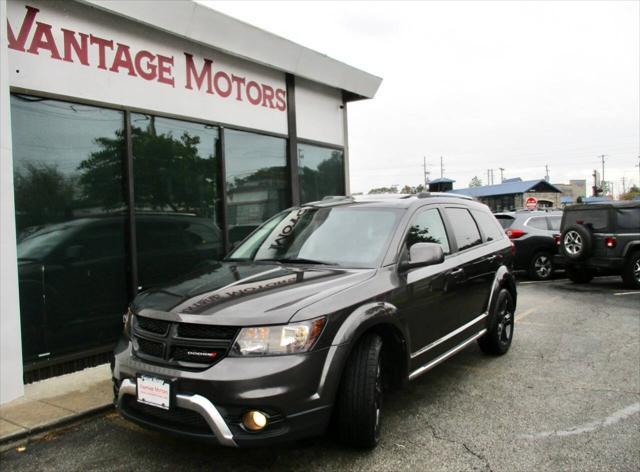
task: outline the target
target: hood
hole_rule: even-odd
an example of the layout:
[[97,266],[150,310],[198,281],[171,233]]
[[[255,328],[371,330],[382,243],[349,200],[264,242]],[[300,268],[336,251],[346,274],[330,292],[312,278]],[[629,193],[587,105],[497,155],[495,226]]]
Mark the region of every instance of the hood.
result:
[[247,262],[220,262],[201,272],[170,285],[145,291],[137,296],[133,303],[133,310],[138,314],[186,322],[239,326],[266,324],[279,324],[288,322],[298,310],[331,295],[367,280],[375,273],[375,269],[347,269],[331,267]]

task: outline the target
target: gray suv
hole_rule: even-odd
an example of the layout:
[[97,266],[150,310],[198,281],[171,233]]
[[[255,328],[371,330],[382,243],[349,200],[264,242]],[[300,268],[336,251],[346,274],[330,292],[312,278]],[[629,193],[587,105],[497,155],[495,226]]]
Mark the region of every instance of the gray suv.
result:
[[612,202],[584,205],[573,205],[565,209],[561,225],[561,235],[558,242],[561,254],[555,260],[565,264],[568,277],[575,283],[588,283],[595,275],[621,275],[627,287],[640,289],[640,201]]
[[370,449],[378,443],[383,416],[383,392],[416,378],[476,341],[488,355],[505,355],[513,341],[516,286],[511,271],[513,246],[487,207],[466,197],[424,194],[386,199],[378,196],[362,200],[345,197],[314,202],[280,212],[248,236],[229,256],[171,284],[139,293],[125,316],[125,333],[115,350],[113,374],[117,408],[124,417],[146,427],[229,446],[257,446],[322,434],[333,421],[342,444]]

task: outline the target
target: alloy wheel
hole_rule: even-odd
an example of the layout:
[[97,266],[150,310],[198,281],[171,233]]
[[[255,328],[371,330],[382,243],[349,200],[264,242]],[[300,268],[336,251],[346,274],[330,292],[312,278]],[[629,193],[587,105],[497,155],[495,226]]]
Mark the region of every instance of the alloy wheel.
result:
[[374,403],[375,413],[375,434],[376,442],[379,438],[380,430],[381,413],[383,397],[383,392],[382,369],[380,359],[379,359],[377,367],[376,377],[375,382]]
[[513,325],[514,319],[510,304],[508,299],[504,299],[500,306],[498,313],[498,320],[497,331],[499,342],[503,344],[506,344],[510,342],[513,331]]
[[640,259],[637,259],[633,267],[633,275],[637,283],[640,283]]
[[583,245],[582,238],[578,232],[574,230],[567,232],[564,238],[564,246],[567,252],[572,255],[576,255],[580,253],[582,249]]
[[534,264],[534,269],[537,275],[540,279],[544,279],[548,278],[551,274],[552,270],[552,265],[551,260],[548,256],[544,255],[540,255],[535,259]]

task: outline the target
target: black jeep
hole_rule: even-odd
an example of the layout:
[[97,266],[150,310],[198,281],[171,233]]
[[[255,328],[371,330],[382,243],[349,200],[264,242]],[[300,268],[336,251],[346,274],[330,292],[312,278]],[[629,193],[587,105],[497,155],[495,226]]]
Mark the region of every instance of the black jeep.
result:
[[334,418],[340,440],[347,445],[370,448],[377,444],[381,426],[383,390],[418,377],[477,340],[483,352],[494,355],[506,354],[512,341],[517,290],[511,273],[512,245],[487,207],[464,197],[422,194],[411,196],[358,200],[346,197],[315,202],[277,214],[248,236],[226,259],[172,284],[138,294],[125,317],[125,335],[115,349],[113,376],[118,410],[124,417],[147,427],[230,446],[264,445],[323,433]]
[[595,275],[620,275],[627,286],[631,288],[640,288],[640,200],[629,202],[612,202],[584,205],[572,205],[565,209],[561,225],[561,235],[558,241],[561,254],[555,258],[565,264],[568,276],[574,283],[588,283]]

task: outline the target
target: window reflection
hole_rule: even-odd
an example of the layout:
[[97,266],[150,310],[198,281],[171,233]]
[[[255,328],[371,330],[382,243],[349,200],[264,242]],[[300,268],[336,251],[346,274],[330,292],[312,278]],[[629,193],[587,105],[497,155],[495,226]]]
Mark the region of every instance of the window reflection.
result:
[[260,224],[289,205],[289,191],[286,162],[286,143],[284,139],[233,130],[225,130],[225,156],[227,191],[229,239],[232,243],[243,239]]
[[220,224],[218,129],[211,126],[140,114],[131,114],[134,163],[134,187],[138,257],[138,283],[143,289],[165,283],[185,275],[223,257],[223,240]]
[[298,161],[301,203],[319,200],[326,196],[345,195],[345,185],[344,162],[343,151],[305,144],[298,145]]
[[122,173],[124,154],[123,112],[21,95],[11,95],[14,182],[23,354],[24,363],[113,342],[121,332],[121,317],[127,303],[127,269],[124,233],[124,217],[126,209]]

